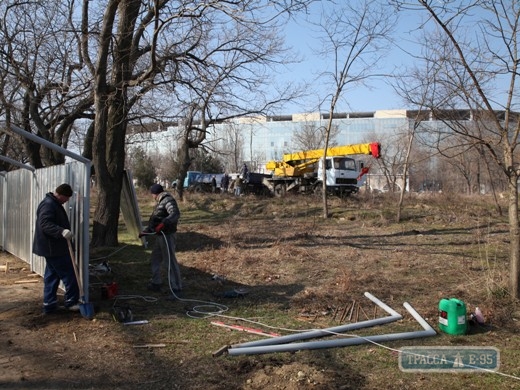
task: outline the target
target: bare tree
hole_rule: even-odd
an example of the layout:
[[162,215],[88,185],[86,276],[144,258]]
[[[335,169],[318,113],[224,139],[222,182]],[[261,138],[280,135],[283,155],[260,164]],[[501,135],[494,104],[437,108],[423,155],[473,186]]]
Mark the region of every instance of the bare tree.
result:
[[[393,1],[400,7],[424,11],[428,17],[425,24],[433,24],[436,28],[425,43],[429,54],[422,59],[435,71],[434,87],[431,96],[431,107],[434,117],[444,122],[449,131],[442,133],[440,138],[455,134],[464,139],[465,144],[484,150],[501,170],[509,185],[508,207],[510,239],[510,292],[513,297],[520,298],[520,232],[518,212],[518,181],[520,170],[516,151],[519,145],[520,117],[518,113],[519,93],[516,84],[519,76],[520,8],[518,3],[504,0],[494,1],[466,1],[458,3],[420,0],[416,2]],[[442,114],[450,110],[456,114],[459,106],[468,107],[470,119]],[[470,120],[474,125],[468,126]]]
[[[208,135],[213,129],[212,124],[229,120],[248,115],[265,113],[284,102],[296,98],[298,91],[291,87],[273,94],[267,91],[269,70],[276,65],[287,64],[291,61],[278,32],[277,20],[259,16],[261,10],[267,11],[261,2],[252,1],[243,3],[254,11],[252,19],[247,18],[243,10],[226,10],[227,23],[221,26],[218,13],[212,12],[215,17],[211,18],[214,31],[208,30],[209,21],[202,27],[197,56],[201,60],[194,67],[192,73],[182,75],[182,82],[175,87],[175,94],[183,110],[182,115],[185,122],[180,166],[179,181],[183,179],[190,165],[189,149],[200,147],[211,148],[207,145]],[[295,2],[280,8],[280,14],[301,8],[306,2]],[[275,2],[275,8],[281,6]]]
[[[0,38],[3,48],[0,54],[0,71],[3,82],[0,91],[1,99],[5,108],[7,121],[16,124],[27,131],[35,134],[64,148],[68,148],[68,140],[75,120],[91,117],[92,94],[88,91],[89,79],[82,73],[77,49],[78,45],[76,30],[72,24],[73,9],[65,2],[21,2],[5,1],[0,4]],[[64,162],[64,156],[31,141],[21,140],[25,145],[25,154],[35,168]]]
[[[104,2],[84,0],[80,2],[27,2],[5,1],[0,4],[2,50],[0,57],[1,78],[5,76],[3,99],[12,113],[11,120],[21,127],[66,148],[75,123],[81,119],[87,120],[83,155],[92,159],[98,185],[99,196],[94,215],[92,246],[113,246],[117,244],[120,197],[125,160],[125,138],[128,124],[135,122],[183,120],[186,126],[185,148],[197,146],[204,140],[212,122],[253,112],[262,113],[291,97],[291,87],[269,93],[267,82],[272,68],[289,62],[278,34],[278,27],[295,12],[302,10],[313,0],[264,2],[260,0],[237,1],[175,1],[109,0]],[[63,162],[63,157],[42,149],[36,144],[26,143],[27,154],[35,167]],[[186,170],[189,163],[189,154],[184,152],[181,167]]]
[[[377,166],[379,171],[383,175],[386,182],[385,188],[390,192],[398,192],[405,186],[401,184],[403,175],[407,161],[407,157],[409,153],[409,134],[408,129],[404,128],[393,134],[385,134],[384,137],[385,141],[381,146],[381,158],[377,160]],[[381,139],[382,135],[374,135],[372,139]]]
[[[376,72],[385,53],[385,49],[395,25],[394,13],[380,1],[367,0],[353,3],[345,2],[330,12],[324,12],[318,26],[323,34],[321,40],[322,44],[320,54],[328,63],[321,77],[325,79],[325,83],[331,85],[332,93],[322,101],[329,103],[329,119],[326,125],[324,148],[324,161],[326,154],[326,150],[331,142],[332,122],[337,106],[351,87],[365,83],[370,79],[381,75]],[[326,181],[326,173],[323,169],[323,217],[328,219],[328,211]]]
[[438,145],[439,149],[440,155],[444,157],[445,166],[449,167],[448,171],[457,172],[457,176],[463,180],[457,180],[464,185],[454,186],[454,190],[461,193],[465,193],[469,195],[477,191],[480,191],[479,186],[479,164],[480,156],[477,151],[476,147],[465,148],[461,148],[465,141],[455,137],[451,137],[446,139],[445,139],[443,143]]
[[409,173],[410,169],[413,165],[412,157],[413,155],[412,151],[415,143],[415,139],[422,122],[429,119],[429,112],[427,108],[428,104],[429,92],[432,85],[429,72],[426,72],[426,77],[421,73],[412,70],[403,75],[394,79],[394,88],[407,102],[412,102],[414,106],[418,108],[415,112],[411,111],[411,118],[409,118],[409,123],[403,135],[405,139],[406,149],[403,156],[403,163],[402,172],[404,184],[400,190],[400,194],[398,204],[396,216],[396,220],[399,224],[401,220],[402,207],[404,202],[404,197],[407,190],[406,185],[408,181]]
[[[327,129],[325,126],[318,125],[316,122],[304,122],[299,129],[296,129],[292,137],[291,144],[294,145],[294,149],[290,152],[298,151],[319,149],[324,148],[325,144]],[[340,132],[339,126],[337,124],[333,124],[330,129],[329,140],[329,147],[336,146],[336,138]]]
[[239,170],[240,164],[244,160],[243,153],[243,146],[245,141],[243,131],[242,133],[240,124],[235,121],[228,121],[223,126],[216,140],[216,148],[223,162],[225,172],[236,172]]

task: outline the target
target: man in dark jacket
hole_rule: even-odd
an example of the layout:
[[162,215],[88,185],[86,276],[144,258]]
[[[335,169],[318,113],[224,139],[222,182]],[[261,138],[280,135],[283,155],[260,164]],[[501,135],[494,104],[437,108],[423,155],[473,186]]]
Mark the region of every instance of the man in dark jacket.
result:
[[157,203],[146,228],[141,232],[140,236],[147,235],[153,235],[155,239],[151,255],[151,267],[152,277],[148,286],[148,290],[160,292],[162,285],[162,274],[161,272],[162,264],[167,264],[168,272],[169,289],[176,295],[180,294],[182,288],[182,284],[179,266],[175,254],[176,239],[175,234],[180,216],[180,212],[177,203],[171,194],[164,191],[163,187],[159,184],[155,184],[150,187],[150,192]]
[[51,313],[58,309],[57,291],[61,280],[65,286],[64,305],[69,310],[78,311],[79,289],[67,243],[72,237],[69,220],[63,205],[73,194],[70,184],[60,184],[53,193],[48,192],[37,208],[37,215],[33,245],[33,253],[45,258],[46,264],[44,275],[43,313]]
[[229,182],[229,175],[226,173],[225,172],[221,179],[221,187],[222,193],[226,193],[228,192]]

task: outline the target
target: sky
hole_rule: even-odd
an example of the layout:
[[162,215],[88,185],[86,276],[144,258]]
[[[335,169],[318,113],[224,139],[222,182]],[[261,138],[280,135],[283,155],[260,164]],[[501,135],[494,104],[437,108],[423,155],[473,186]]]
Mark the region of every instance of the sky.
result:
[[[315,53],[315,48],[320,46],[320,41],[316,36],[316,32],[302,22],[291,21],[285,29],[286,44],[290,46],[304,58],[302,62],[291,66],[291,71],[285,76],[287,80],[309,82],[315,79],[320,68],[325,63]],[[343,95],[345,100],[338,108],[337,112],[359,112],[389,109],[406,109],[405,104],[384,79],[374,79],[368,82],[370,87],[361,86],[349,90]],[[313,82],[311,90],[318,92],[314,98],[309,98],[303,105],[293,104],[286,106],[284,114],[303,112],[307,108],[317,105],[319,94],[325,95],[325,89],[322,82]],[[395,67],[401,67],[412,64],[412,57],[405,56],[401,50],[396,48],[390,51],[389,55],[385,60],[385,65],[382,70],[389,72]],[[401,43],[412,39],[410,35],[410,20],[407,16],[404,22],[398,23],[396,35]],[[315,5],[311,13],[316,20],[319,16],[321,5]],[[322,107],[321,111],[328,111],[328,102],[326,107]],[[420,16],[416,15],[415,21],[419,21]]]
[[[325,96],[336,91],[334,87],[325,88],[323,79],[319,81],[313,81],[319,72],[328,63],[315,54],[315,49],[324,44],[319,40],[315,31],[299,17],[298,21],[292,21],[286,26],[285,33],[286,44],[294,49],[303,58],[303,62],[292,65],[291,71],[284,75],[285,80],[296,82],[312,82],[311,86],[306,90],[314,93],[314,97],[300,103],[287,105],[280,114],[289,114],[313,111],[317,111],[319,96]],[[426,10],[420,7],[413,10],[400,10],[395,32],[392,36],[395,41],[377,73],[393,73],[395,69],[402,71],[415,65],[416,60],[409,53],[413,53],[420,56],[422,47],[419,42],[425,31],[438,29],[434,22],[423,23],[429,16]],[[370,112],[379,110],[410,109],[409,103],[405,102],[393,89],[389,82],[390,78],[374,78],[368,81],[369,86],[360,86],[350,87],[343,92],[341,101],[336,108],[336,112]],[[497,109],[502,109],[507,99],[507,92],[510,85],[510,74],[499,75],[495,73],[493,82],[486,91],[487,96],[495,100],[490,103]],[[465,34],[466,38],[476,40],[475,45],[482,44],[479,27],[475,28],[476,22],[492,15],[474,7],[458,27],[460,33]],[[330,1],[318,1],[312,5],[309,14],[311,19],[317,21],[323,12],[321,7],[333,7]],[[497,39],[495,50],[505,52],[504,43]],[[471,2],[470,0],[459,0],[452,3],[452,7]],[[329,110],[330,98],[318,111],[324,112]],[[351,0],[347,3],[341,3],[345,0],[338,0],[336,4],[353,4],[363,0]],[[486,38],[493,43],[493,35],[490,31]],[[479,55],[484,59],[489,56],[489,52],[484,52]],[[514,100],[516,107],[520,107],[520,101]],[[333,60],[328,60],[329,66],[333,64]],[[492,64],[489,70],[497,69]],[[382,5],[389,2],[380,0]],[[459,42],[464,41],[458,35]],[[388,13],[394,12],[393,7]],[[443,0],[437,0],[441,5]]]

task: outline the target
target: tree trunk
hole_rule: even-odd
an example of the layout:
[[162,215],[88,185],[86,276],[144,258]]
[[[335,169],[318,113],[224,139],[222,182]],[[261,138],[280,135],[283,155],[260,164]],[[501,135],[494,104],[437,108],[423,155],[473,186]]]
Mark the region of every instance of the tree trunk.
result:
[[403,170],[403,184],[400,193],[397,210],[396,222],[399,223],[401,220],[402,206],[404,201],[404,197],[406,190],[407,176],[408,178],[409,163],[411,152],[415,134],[415,122],[411,132],[409,135],[408,143],[405,158]]
[[121,185],[116,186],[114,180],[113,185],[101,185],[97,186],[98,190],[98,200],[94,214],[93,231],[93,235],[91,243],[91,247],[114,247],[118,245],[118,233]]
[[177,181],[177,187],[176,189],[179,200],[183,201],[184,195],[184,181],[187,176],[187,172],[189,168],[191,163],[189,153],[188,135],[186,130],[184,135],[186,135],[178,151],[179,165],[180,170],[179,171]]
[[[92,147],[92,158],[99,191],[98,202],[94,215],[93,237],[91,243],[92,247],[113,246],[118,246],[118,227],[120,211],[120,202],[125,156],[125,140],[128,116],[128,112],[131,108],[127,92],[128,82],[131,78],[132,60],[132,37],[140,6],[140,2],[136,0],[120,1],[109,1],[104,15],[103,26],[99,39],[101,44],[100,53],[96,67],[94,85],[95,118],[94,135]],[[112,43],[112,31],[113,21],[120,19],[117,29],[117,39]]]
[[96,181],[98,185],[98,200],[94,214],[93,236],[91,243],[91,247],[113,247],[118,245],[118,229],[120,210],[120,197],[124,172],[125,150],[124,146],[126,130],[126,123],[124,119],[126,115],[125,106],[119,103],[124,100],[122,96],[116,95],[111,100],[107,98],[108,94],[101,93],[96,100],[96,106],[95,130],[93,146],[93,163],[96,174]]
[[[100,162],[100,159],[95,151],[94,156],[94,163],[96,174],[96,182],[98,190],[98,196],[97,203],[94,214],[93,233],[91,244],[92,247],[105,247],[103,246],[113,247],[118,245],[118,230],[120,210],[120,197],[122,186],[122,181],[124,170],[122,164],[111,167]],[[121,157],[116,158],[121,159]]]
[[329,144],[331,128],[332,128],[332,120],[334,115],[335,109],[335,104],[341,90],[339,87],[336,94],[332,99],[330,108],[329,117],[326,128],[325,133],[324,151],[323,160],[322,180],[323,180],[322,186],[323,194],[322,192],[323,214],[323,219],[329,219],[328,204],[328,199],[327,182],[326,163],[327,149]]
[[[113,247],[118,245],[118,230],[120,210],[120,197],[122,186],[122,180],[124,173],[124,164],[114,164],[106,165],[101,162],[96,150],[94,153],[94,163],[96,175],[96,182],[98,190],[98,196],[97,203],[94,214],[93,233],[91,244],[92,247],[102,247],[104,246]],[[124,148],[123,151],[115,151],[114,154],[122,154],[122,156],[113,156],[118,160],[124,161]]]
[[520,298],[519,283],[520,259],[520,233],[518,213],[518,188],[517,186],[518,178],[515,174],[511,174],[509,182],[509,209],[508,211],[509,215],[510,237],[510,291],[514,298]]

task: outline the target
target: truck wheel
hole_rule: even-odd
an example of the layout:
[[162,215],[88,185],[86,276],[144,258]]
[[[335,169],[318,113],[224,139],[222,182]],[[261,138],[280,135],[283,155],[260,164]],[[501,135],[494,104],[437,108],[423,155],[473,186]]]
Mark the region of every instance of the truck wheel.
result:
[[195,193],[199,193],[203,192],[203,188],[202,185],[199,184],[195,186],[193,190]]
[[316,184],[313,189],[313,194],[317,196],[322,196],[323,192],[322,184],[320,183]]
[[274,195],[277,197],[284,197],[286,193],[286,188],[285,184],[277,184],[274,188]]
[[266,187],[264,185],[260,191],[260,195],[266,197],[271,196],[271,191]]
[[352,193],[352,191],[348,190],[344,190],[340,192],[339,195],[340,198],[346,198],[350,197],[350,196]]

